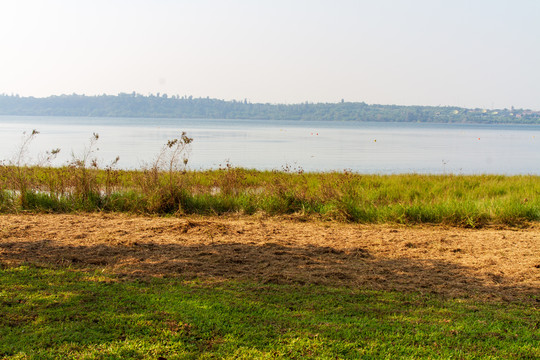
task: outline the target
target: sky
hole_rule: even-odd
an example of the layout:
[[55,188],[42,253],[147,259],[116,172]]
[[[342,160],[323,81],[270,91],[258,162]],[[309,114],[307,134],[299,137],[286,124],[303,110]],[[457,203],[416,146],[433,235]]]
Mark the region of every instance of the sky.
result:
[[269,103],[361,101],[371,104],[428,105],[457,106],[473,108],[540,108],[540,0],[332,0],[104,0],[1,0],[0,5],[0,93],[40,97],[73,93],[89,95],[127,93],[181,95]]

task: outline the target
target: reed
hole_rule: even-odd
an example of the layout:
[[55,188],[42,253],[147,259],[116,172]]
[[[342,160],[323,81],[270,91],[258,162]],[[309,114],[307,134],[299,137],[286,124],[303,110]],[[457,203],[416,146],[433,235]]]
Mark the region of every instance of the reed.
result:
[[367,175],[345,172],[311,173],[272,172],[230,167],[224,169],[200,171],[145,169],[130,171],[107,168],[84,168],[68,166],[58,168],[33,166],[1,166],[0,171],[0,212],[32,211],[51,212],[105,211],[153,214],[213,214],[236,213],[252,214],[260,212],[272,215],[296,214],[317,216],[321,218],[363,223],[427,223],[448,224],[469,227],[479,227],[489,224],[517,225],[526,222],[540,220],[540,180],[538,176],[460,175],[424,175],[414,174],[392,175]]

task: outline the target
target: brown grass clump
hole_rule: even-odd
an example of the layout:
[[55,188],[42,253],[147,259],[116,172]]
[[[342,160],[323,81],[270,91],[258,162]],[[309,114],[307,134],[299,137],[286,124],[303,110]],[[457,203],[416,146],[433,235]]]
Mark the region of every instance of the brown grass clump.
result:
[[0,263],[9,266],[26,263],[40,265],[69,266],[86,269],[97,269],[127,277],[179,277],[185,279],[199,278],[212,281],[249,280],[270,283],[334,285],[350,287],[432,293],[455,297],[473,297],[481,299],[537,301],[540,291],[540,228],[537,224],[525,230],[487,228],[480,230],[426,226],[414,227],[379,225],[363,225],[316,221],[300,222],[293,219],[250,217],[202,217],[162,218],[100,213],[79,215],[0,215]]

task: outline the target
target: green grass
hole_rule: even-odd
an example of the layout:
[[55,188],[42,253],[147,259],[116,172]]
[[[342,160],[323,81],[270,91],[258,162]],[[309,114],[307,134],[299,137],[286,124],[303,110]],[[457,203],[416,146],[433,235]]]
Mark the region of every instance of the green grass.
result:
[[540,357],[540,310],[529,304],[511,303],[481,303],[465,299],[446,299],[430,295],[310,286],[276,285],[241,282],[208,283],[169,278],[143,281],[127,281],[98,272],[88,273],[74,269],[19,267],[0,269],[0,359],[138,359],[249,358],[324,359],[339,358],[394,359],[398,358],[467,359],[534,359]]
[[424,223],[447,224],[474,228],[490,224],[518,225],[540,220],[540,176],[477,175],[473,176],[404,174],[400,175],[367,175],[348,173],[318,173],[261,171],[230,167],[219,170],[176,172],[149,170],[134,171],[64,168],[25,167],[21,169],[4,165],[0,170],[0,212],[36,211],[45,212],[112,211],[151,214],[169,214],[184,213],[195,214],[252,213],[261,212],[273,215],[298,214],[359,223]]

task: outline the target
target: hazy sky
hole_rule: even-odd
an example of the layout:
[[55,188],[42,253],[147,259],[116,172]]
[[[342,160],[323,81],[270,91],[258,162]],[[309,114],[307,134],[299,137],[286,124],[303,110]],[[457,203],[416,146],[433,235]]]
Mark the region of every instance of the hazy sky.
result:
[[291,103],[307,101],[314,102],[359,101],[382,104],[453,105],[469,107],[522,107],[540,110],[540,0],[332,0],[190,0],[86,0],[1,0],[0,5],[0,93],[16,93],[26,96],[46,96],[54,94],[116,94],[120,92],[160,93],[200,96],[224,99],[248,99],[253,102]]

